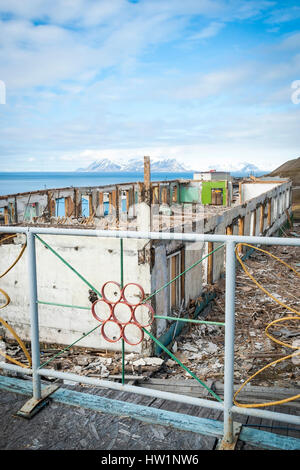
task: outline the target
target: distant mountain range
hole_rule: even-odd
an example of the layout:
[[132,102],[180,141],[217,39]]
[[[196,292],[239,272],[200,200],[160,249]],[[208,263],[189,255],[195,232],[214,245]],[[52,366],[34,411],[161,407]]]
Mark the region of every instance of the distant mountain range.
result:
[[[144,162],[143,158],[132,158],[125,161],[116,162],[116,161],[106,158],[95,161],[85,168],[80,168],[75,171],[80,172],[99,172],[103,173],[108,172],[126,172],[143,173],[144,169]],[[187,172],[191,173],[195,171],[201,171],[201,169],[193,169],[182,163],[177,161],[175,158],[165,158],[157,159],[151,158],[151,171],[155,173],[164,173],[168,172],[175,173],[182,173]],[[224,162],[224,166],[218,165],[213,168],[217,171],[228,171],[233,174],[237,174],[250,175],[248,174],[262,175],[264,172],[254,164],[247,162],[238,162],[235,164]],[[207,169],[206,164],[203,169]]]
[[221,164],[209,168],[213,168],[217,171],[225,171],[229,172],[233,175],[242,175],[246,176],[251,175],[262,175],[267,172],[266,171],[258,167],[252,163],[246,162],[238,162],[234,163],[226,161],[223,165],[219,165]]
[[[81,172],[144,172],[144,160],[139,158],[134,158],[130,159],[126,162],[116,162],[111,160],[107,158],[103,158],[103,159],[95,161],[85,168],[80,168],[76,171]],[[151,160],[151,171],[156,172],[189,172],[193,171],[180,163],[174,158],[165,158],[167,159]]]

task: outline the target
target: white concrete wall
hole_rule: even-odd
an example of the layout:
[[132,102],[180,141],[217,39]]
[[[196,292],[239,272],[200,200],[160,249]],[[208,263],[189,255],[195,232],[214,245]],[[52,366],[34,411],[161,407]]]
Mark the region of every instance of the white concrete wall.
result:
[[241,194],[242,198],[241,202],[243,203],[244,202],[252,199],[264,193],[269,191],[280,184],[281,183],[242,183],[242,189]]
[[[91,283],[94,287],[100,291],[103,284],[109,280],[120,282],[120,241],[115,239],[62,236],[43,236],[42,238],[50,245]],[[88,299],[89,287],[80,279],[51,252],[37,240],[36,244],[37,254],[37,268],[38,298],[43,301],[74,305],[92,307]],[[39,305],[40,341],[50,343],[69,344],[99,324],[92,315],[90,310],[73,309],[53,306]],[[11,304],[1,311],[1,315],[15,329],[22,339],[27,341],[30,337],[28,287],[27,268],[27,251],[14,268],[1,280],[1,286],[11,297]],[[138,253],[146,244],[147,240],[124,240],[124,284],[131,282],[136,282],[142,285],[147,296],[151,291],[151,283],[149,263],[138,264]],[[98,329],[80,342],[77,346],[82,346],[112,350],[120,349],[120,341],[116,343],[109,343],[102,338]],[[17,256],[20,250],[20,236],[17,244],[0,245],[0,272],[4,271]],[[132,346],[126,345],[126,351],[141,351],[141,346]],[[148,343],[143,341],[143,348],[147,349]]]

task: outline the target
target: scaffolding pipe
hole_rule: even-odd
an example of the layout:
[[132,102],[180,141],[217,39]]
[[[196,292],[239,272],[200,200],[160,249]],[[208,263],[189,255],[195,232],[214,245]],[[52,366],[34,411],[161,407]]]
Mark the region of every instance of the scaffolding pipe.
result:
[[[13,364],[2,362],[0,362],[0,369],[7,370],[11,371],[16,372],[22,373],[22,375],[26,374],[27,375],[32,375],[33,372],[32,369],[28,368],[24,369],[24,367],[18,366]],[[26,369],[26,373],[25,371]]]
[[[252,409],[233,406],[232,408],[232,412],[237,414],[279,421],[282,422],[300,425],[300,417],[295,415],[288,414],[252,408]],[[3,369],[28,375],[32,375],[32,369],[27,369],[8,363],[0,362],[0,369]],[[182,395],[177,395],[170,392],[157,392],[161,393],[168,394],[168,400],[186,403],[186,398],[192,398]],[[145,389],[141,387],[131,386],[134,390],[134,393],[140,394],[144,390],[148,390],[147,396],[151,396],[158,399],[157,394],[153,389]],[[204,407],[214,408],[222,410],[222,403],[205,400],[205,404],[200,405]],[[106,388],[113,388],[114,382],[109,382],[109,387],[103,387],[103,381],[97,379],[87,378],[94,382],[90,384]],[[43,369],[43,376],[47,376],[56,377],[57,372],[53,370]],[[72,374],[73,381],[79,382],[83,383],[87,377],[82,377],[76,374]],[[182,398],[182,400],[176,399],[175,401],[173,396]],[[119,390],[124,391],[124,386],[122,386]],[[199,398],[195,398],[197,401],[196,405],[199,406],[198,402]],[[65,375],[63,379],[67,380]],[[58,373],[62,375],[66,373]],[[56,378],[62,379],[60,376]],[[130,386],[125,385],[126,388]]]
[[52,369],[39,369],[38,372],[39,376],[52,377],[64,380],[73,381],[78,383],[82,383],[120,391],[132,393],[168,400],[209,408],[215,409],[223,411],[223,404],[219,402],[178,394],[136,386],[124,384],[106,380],[83,376],[76,374],[56,371]]
[[[232,408],[232,412],[242,415],[251,416],[263,419],[267,419],[277,421],[293,424],[300,426],[300,416],[296,416],[296,415],[277,412],[266,410],[251,408],[247,408],[239,407],[234,405]],[[259,427],[259,423],[257,426]]]
[[236,243],[247,243],[261,245],[299,246],[300,246],[300,238],[292,238],[249,236],[226,235],[218,234],[208,234],[155,232],[129,231],[116,231],[104,230],[82,229],[68,229],[33,227],[24,227],[0,226],[0,233],[24,233],[56,235],[81,236],[97,237],[102,238],[113,238],[118,239],[122,238],[126,239],[165,240],[170,241],[174,240],[186,242],[213,242],[226,243],[228,240]]
[[38,304],[37,301],[37,288],[36,265],[36,260],[35,237],[33,233],[29,232],[27,236],[28,271],[29,291],[29,298],[30,304],[29,308],[30,312],[31,338],[31,347],[32,365],[33,397],[38,401],[41,397],[41,379],[37,372],[37,371],[40,366],[40,357],[39,334]]
[[231,241],[226,243],[226,278],[225,301],[225,347],[224,370],[224,440],[229,443],[233,443],[233,422],[231,409],[233,404],[234,363],[234,343],[235,321],[235,266],[235,243]]

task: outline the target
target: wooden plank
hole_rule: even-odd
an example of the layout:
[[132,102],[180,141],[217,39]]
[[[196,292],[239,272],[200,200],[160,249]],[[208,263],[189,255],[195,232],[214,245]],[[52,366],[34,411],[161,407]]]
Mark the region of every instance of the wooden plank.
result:
[[118,221],[119,221],[120,211],[120,189],[118,185],[116,186],[115,197],[115,216],[117,220]]
[[116,203],[117,199],[116,190],[113,190],[111,194],[111,203],[114,209],[115,211],[116,209]]
[[253,221],[252,232],[252,236],[256,236],[256,213],[257,215],[256,208],[253,212]]
[[79,217],[81,214],[82,209],[81,200],[79,189],[75,188],[74,190],[74,194],[75,212],[75,217]]
[[138,203],[139,203],[143,202],[144,198],[145,189],[144,188],[144,183],[142,182],[138,182]]
[[265,205],[263,202],[260,206],[260,234],[262,234],[264,229],[264,215]]
[[[239,236],[243,236],[244,234],[244,222],[245,218],[243,217],[239,217],[238,222],[238,232]],[[241,246],[239,246],[238,249],[239,254],[242,254],[243,252],[243,247]]]
[[260,448],[267,449],[300,450],[300,439],[296,439],[291,437],[282,436],[269,432],[255,429],[244,426],[241,431],[239,439]]
[[151,203],[151,184],[150,165],[150,157],[146,156],[144,158],[144,180],[145,196],[145,200],[146,204],[150,205]]
[[153,200],[154,204],[159,204],[160,187],[159,184],[153,188]]
[[[170,285],[171,293],[171,307],[175,307],[176,305],[176,281]],[[174,279],[176,276],[176,256],[172,256],[170,260],[171,262],[171,279]]]
[[242,202],[242,182],[239,182],[239,204],[242,204],[243,200]]
[[89,194],[89,216],[92,217],[94,215],[93,202],[92,194]]
[[103,216],[104,214],[104,207],[103,192],[99,192],[99,208],[100,216]]
[[71,196],[69,196],[65,198],[65,216],[67,217],[71,217],[73,214],[75,205],[74,204],[73,200]]
[[60,386],[55,385],[51,385],[43,389],[40,399],[36,399],[32,397],[28,400],[16,414],[18,416],[22,417],[26,419],[30,419],[38,413],[43,407],[49,403],[49,396],[55,392],[59,387]]
[[112,198],[112,194],[113,193],[109,192],[109,214],[112,214],[113,210]]
[[[213,254],[207,258],[207,283],[209,284],[213,284]],[[213,242],[208,242],[208,253],[209,253],[213,251]]]
[[164,187],[162,189],[162,202],[163,204],[167,204],[167,189],[168,188]]
[[176,184],[173,188],[172,201],[173,202],[177,203],[178,201],[178,187]]
[[228,181],[226,181],[226,206],[230,206],[230,202],[232,201],[229,201],[229,188]]
[[[181,302],[184,298],[185,300],[185,275],[183,274],[180,279],[181,286],[180,284]],[[181,273],[184,272],[185,268],[185,250],[184,246],[181,250],[181,264],[180,271]]]
[[9,218],[8,207],[4,207],[4,221],[5,225],[9,225]]
[[146,156],[144,156],[144,179],[145,189],[146,191],[150,190],[150,183],[151,179],[150,174],[150,157]]
[[[60,388],[50,397],[53,401],[92,410],[99,412],[128,417],[140,420],[144,422],[166,426],[170,426],[178,429],[217,437],[222,436],[223,432],[223,423],[213,421],[170,411],[149,407],[112,399],[108,399],[101,396]],[[14,393],[18,393],[31,395],[32,391],[31,381],[27,381],[6,377],[1,377],[0,385],[0,389],[4,389]]]
[[50,215],[51,217],[55,217],[56,207],[56,203],[54,199],[51,199],[50,204]]

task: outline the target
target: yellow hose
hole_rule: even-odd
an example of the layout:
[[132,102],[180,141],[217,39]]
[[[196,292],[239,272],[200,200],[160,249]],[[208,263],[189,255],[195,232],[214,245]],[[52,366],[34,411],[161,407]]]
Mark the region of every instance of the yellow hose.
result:
[[247,408],[253,408],[278,405],[289,402],[300,398],[300,394],[281,400],[256,404],[242,404],[237,402],[236,398],[239,393],[244,387],[248,383],[256,376],[268,368],[287,359],[294,357],[300,354],[300,347],[290,345],[275,338],[268,332],[269,328],[273,325],[283,321],[294,320],[300,320],[300,312],[280,301],[269,292],[250,274],[239,255],[239,247],[246,246],[266,254],[270,256],[293,271],[300,278],[300,273],[291,266],[271,253],[267,251],[245,243],[240,243],[236,245],[235,254],[244,271],[256,285],[260,289],[277,303],[283,307],[298,315],[299,316],[290,316],[275,320],[269,323],[265,329],[265,333],[272,341],[285,347],[299,350],[299,353],[294,353],[274,361],[268,364],[259,370],[244,382],[234,395],[233,401],[236,406]]
[[[15,331],[4,319],[0,317],[0,323],[9,330],[20,346],[24,353],[30,365],[25,365],[8,355],[0,351],[0,355],[4,357],[8,360],[24,368],[28,368],[31,367],[32,363],[30,355],[25,345]],[[26,248],[26,242],[22,248],[18,256],[15,261],[11,264],[7,270],[0,275],[0,279],[2,278],[15,266],[22,256]],[[10,297],[5,291],[0,288],[0,293],[5,297],[6,301],[4,305],[0,306],[0,310],[8,306],[10,302]],[[6,240],[10,239],[15,237],[17,235],[10,235],[0,240],[0,244]]]

